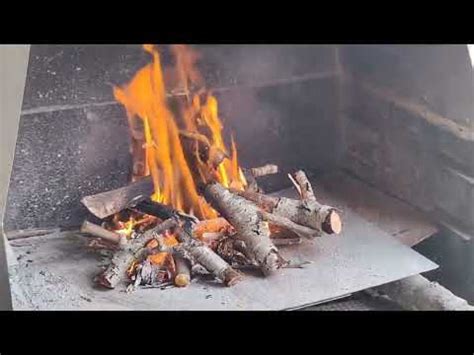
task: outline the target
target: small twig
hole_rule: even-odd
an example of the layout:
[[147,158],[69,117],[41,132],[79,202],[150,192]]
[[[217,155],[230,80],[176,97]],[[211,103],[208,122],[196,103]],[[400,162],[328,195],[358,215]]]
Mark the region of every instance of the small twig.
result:
[[272,238],[272,240],[275,246],[284,246],[297,245],[302,243],[302,238],[298,237],[296,238]]
[[292,260],[288,260],[286,264],[281,267],[286,268],[304,268],[305,264],[306,265],[314,263],[312,261],[308,261],[294,262]]
[[119,246],[123,246],[128,242],[125,236],[115,232],[110,231],[100,226],[85,220],[82,225],[80,231],[83,233],[87,234],[104,239],[105,240],[113,243]]
[[293,184],[296,189],[297,189],[298,193],[302,199],[302,193],[301,189],[299,185],[295,180],[292,175],[288,173],[288,177]]

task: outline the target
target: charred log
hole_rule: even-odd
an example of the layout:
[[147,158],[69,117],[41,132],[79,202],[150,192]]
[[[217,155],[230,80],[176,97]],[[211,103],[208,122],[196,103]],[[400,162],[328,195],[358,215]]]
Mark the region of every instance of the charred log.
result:
[[187,215],[167,205],[152,201],[149,197],[141,201],[135,205],[130,207],[133,210],[137,211],[157,217],[163,220],[171,218],[183,221],[188,221],[192,223],[196,223],[197,219],[193,216]]
[[[229,158],[227,154],[216,146],[212,145],[208,138],[204,135],[196,132],[180,131],[179,133],[182,140],[183,145],[187,151],[198,154],[201,161],[205,162],[209,166],[213,168],[217,168],[221,162],[222,163],[225,158]],[[187,154],[190,155],[195,155],[193,154]]]

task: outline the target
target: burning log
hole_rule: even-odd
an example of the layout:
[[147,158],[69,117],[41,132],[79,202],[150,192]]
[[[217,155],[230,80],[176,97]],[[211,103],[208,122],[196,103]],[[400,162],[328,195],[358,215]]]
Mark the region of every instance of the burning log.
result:
[[97,283],[103,286],[111,289],[115,288],[118,283],[126,277],[126,271],[130,265],[135,259],[139,259],[145,245],[151,240],[158,237],[159,235],[176,226],[176,221],[172,219],[168,219],[157,226],[140,235],[128,243],[114,255],[107,269],[96,278]]
[[267,275],[279,268],[282,264],[283,260],[278,251],[270,239],[270,231],[268,225],[263,219],[259,208],[245,199],[233,193],[226,189],[219,183],[215,182],[207,185],[204,191],[204,195],[207,201],[227,219],[235,229],[237,233],[237,238],[241,239],[245,244],[247,249],[247,253],[259,266],[264,274]]
[[204,234],[209,233],[213,233],[230,234],[233,232],[233,228],[226,219],[221,217],[217,218],[206,220],[201,221],[196,224],[193,229],[193,234],[195,238],[200,239],[204,239]]
[[[246,199],[255,203],[266,211],[277,216],[283,217],[299,225],[311,228],[317,231],[329,234],[339,234],[342,229],[342,223],[339,215],[334,207],[321,204],[316,200],[311,185],[302,171],[295,174],[295,178],[300,188],[302,200],[298,200],[281,197],[270,196],[255,192],[249,191],[234,191],[238,194]],[[273,222],[278,224],[278,220],[274,218]],[[285,220],[280,220],[280,222],[289,223]]]
[[191,145],[191,150],[198,152],[200,158],[210,166],[215,169],[222,163],[225,158],[229,158],[227,154],[219,148],[212,144],[206,136],[197,132],[181,131],[179,133],[185,146],[186,141],[190,141]]
[[80,231],[83,233],[89,234],[93,236],[98,237],[116,244],[122,246],[127,243],[127,239],[125,236],[115,232],[110,231],[100,226],[95,224],[88,221],[84,221],[81,227]]
[[82,198],[81,201],[86,208],[94,215],[101,219],[105,218],[132,206],[152,195],[154,191],[154,188],[152,178],[149,176],[123,187],[94,195],[87,196]]
[[200,264],[208,271],[219,279],[223,281],[226,286],[232,286],[241,281],[241,275],[235,270],[225,261],[218,255],[203,243],[193,238],[192,237],[189,232],[182,228],[177,228],[176,232],[178,239],[182,244],[177,247],[178,251],[181,246],[196,262]]

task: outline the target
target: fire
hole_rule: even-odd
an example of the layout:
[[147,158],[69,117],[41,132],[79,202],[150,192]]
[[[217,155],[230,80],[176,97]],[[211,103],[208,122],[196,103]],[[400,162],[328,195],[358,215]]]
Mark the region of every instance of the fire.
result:
[[[202,219],[216,218],[217,214],[198,193],[197,185],[215,179],[227,187],[242,189],[247,184],[238,163],[237,149],[233,137],[230,153],[225,144],[223,136],[223,125],[218,113],[218,101],[210,92],[202,89],[191,94],[193,88],[202,87],[202,78],[195,65],[198,55],[189,47],[182,45],[172,45],[171,49],[176,65],[163,71],[159,52],[156,46],[144,45],[144,49],[151,54],[153,60],[138,71],[129,83],[121,87],[114,87],[114,96],[126,109],[133,140],[141,142],[141,146],[136,144],[133,153],[134,162],[144,158],[144,168],[137,174],[134,170],[135,178],[152,175],[155,192],[151,199],[172,206],[187,213],[191,213]],[[220,153],[227,157],[215,167],[210,167],[210,157],[206,162],[197,150],[189,158],[189,152],[184,149],[182,139],[183,134],[200,140],[209,144],[208,155],[214,152]],[[184,94],[177,98],[168,98],[164,77]]]

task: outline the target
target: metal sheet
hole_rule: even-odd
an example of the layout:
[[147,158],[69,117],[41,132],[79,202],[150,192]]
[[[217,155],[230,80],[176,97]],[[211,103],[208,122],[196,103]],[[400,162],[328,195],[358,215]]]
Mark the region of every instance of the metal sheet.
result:
[[[84,251],[84,241],[73,235],[59,235],[47,237],[36,237],[11,242],[16,253],[21,256],[14,281],[22,288],[28,302],[21,304],[18,308],[49,309],[118,309],[157,310],[276,310],[293,309],[320,303],[436,268],[435,264],[398,241],[376,226],[370,223],[348,208],[343,211],[344,231],[340,236],[326,236],[314,241],[308,241],[298,246],[282,249],[282,254],[287,257],[314,261],[303,269],[285,269],[268,278],[248,274],[244,281],[229,289],[216,282],[198,280],[185,289],[172,288],[165,290],[151,289],[139,290],[129,295],[119,290],[105,291],[92,288],[92,277],[99,271],[97,257]],[[325,190],[323,202],[331,203],[331,196]],[[281,194],[294,197],[294,190],[285,190]],[[321,187],[316,191],[321,192]]]

